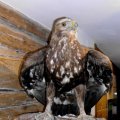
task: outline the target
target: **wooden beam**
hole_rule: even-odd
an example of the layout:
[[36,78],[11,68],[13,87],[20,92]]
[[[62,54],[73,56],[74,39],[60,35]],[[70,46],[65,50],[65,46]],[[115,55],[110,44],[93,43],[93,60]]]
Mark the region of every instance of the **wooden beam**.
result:
[[19,75],[19,71],[21,64],[22,60],[21,59],[19,60],[14,60],[2,58],[0,58],[0,64],[4,65],[5,67],[12,71],[15,75]]
[[107,95],[104,95],[98,102],[96,105],[96,117],[101,118],[106,118],[107,120],[108,116],[108,106],[107,99]]
[[[4,107],[4,109],[10,106],[17,106],[29,104],[33,104],[36,103],[34,104],[39,103],[34,99],[30,98],[25,92],[24,90],[10,89],[1,89],[0,87],[0,97],[1,95],[0,104],[0,109],[3,109]],[[40,103],[39,104],[40,106]]]
[[26,104],[18,106],[8,106],[10,107],[0,109],[0,119],[3,120],[13,120],[18,116],[22,114],[35,112],[39,112],[43,111],[43,109],[44,107],[38,103],[34,103],[34,104],[29,103],[27,104]]
[[35,34],[46,40],[48,36],[49,32],[49,30],[43,26],[34,21],[30,19],[26,16],[10,7],[10,6],[3,4],[5,3],[0,2],[0,17],[3,19],[8,21],[13,24],[17,27],[21,29],[23,29],[30,32]]
[[[0,119],[3,120],[12,120],[19,115],[26,113],[37,112],[42,111],[44,106],[36,101],[36,100],[30,98],[26,93],[21,86],[19,81],[19,77],[20,71],[24,69],[25,67],[22,68],[22,65],[25,65],[26,67],[35,62],[36,58],[39,61],[41,59],[42,55],[40,51],[46,44],[47,39],[49,32],[49,30],[37,23],[32,20],[29,19],[29,18],[8,6],[0,2]],[[37,51],[38,51],[37,54],[31,55]],[[32,58],[32,62],[29,58],[28,57]]]
[[11,46],[3,45],[1,42],[0,47],[0,58],[3,58],[16,60],[22,59],[25,55],[27,53],[23,51],[23,50],[11,48],[9,47]]
[[16,72],[12,71],[8,68],[2,64],[0,64],[0,88],[9,88],[18,89],[22,89],[19,82],[18,75],[14,73]]
[[23,50],[25,52],[33,51],[40,48],[44,46],[44,44],[43,46],[41,41],[40,40],[41,44],[36,41],[40,41],[35,39],[39,39],[36,37],[31,37],[30,35],[26,34],[21,31],[19,31],[16,29],[14,29],[8,26],[0,24],[0,43],[4,44],[12,48],[17,49]]

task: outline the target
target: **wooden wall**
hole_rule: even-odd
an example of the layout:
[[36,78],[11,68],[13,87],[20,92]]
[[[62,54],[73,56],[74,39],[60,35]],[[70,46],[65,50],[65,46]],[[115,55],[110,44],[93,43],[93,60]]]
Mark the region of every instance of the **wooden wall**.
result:
[[24,60],[24,56],[28,53],[34,51],[43,47],[46,43],[46,42],[49,32],[46,28],[35,22],[31,20],[22,14],[14,10],[10,7],[0,2],[0,120],[12,120],[17,116],[24,113],[42,111],[43,107],[41,104],[27,96],[23,89],[20,87],[18,76],[19,76],[20,68]]

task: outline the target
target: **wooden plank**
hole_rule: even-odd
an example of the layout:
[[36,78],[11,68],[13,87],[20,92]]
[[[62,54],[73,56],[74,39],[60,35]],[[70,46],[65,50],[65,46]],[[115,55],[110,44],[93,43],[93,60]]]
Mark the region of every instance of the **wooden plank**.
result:
[[[35,22],[31,20],[22,14],[14,10],[10,7],[0,2],[0,120],[13,120],[16,116],[27,113],[42,111],[44,106],[39,103],[35,100],[30,98],[25,92],[21,86],[18,79],[21,67],[24,62],[25,59],[28,54],[41,49],[46,43],[47,38],[49,33],[49,30]],[[37,57],[33,56],[32,55],[33,61]],[[32,61],[27,61],[30,62]],[[28,63],[31,64],[33,63]]]
[[49,32],[49,30],[43,26],[32,20],[31,20],[27,17],[19,12],[15,10],[9,6],[4,4],[1,2],[0,3],[0,17],[1,17],[8,20],[9,21],[13,24],[17,26],[17,27],[33,33],[37,35],[46,40],[48,36]]
[[106,120],[107,120],[108,116],[108,114],[107,109],[103,109],[99,111],[96,112],[98,113],[96,113],[99,118],[106,118]]
[[15,89],[13,88],[21,89],[21,86],[18,78],[19,74],[19,70],[21,65],[21,61],[23,60],[19,59],[21,60],[16,60],[4,59],[0,58],[0,88],[11,88]]
[[[10,75],[11,74],[6,75],[8,74],[2,74],[2,76],[0,72],[0,88],[12,88],[21,89],[21,86],[18,79],[18,76],[15,75],[14,77],[14,74]],[[7,76],[4,76],[5,75]]]
[[0,109],[0,120],[14,120],[17,116],[22,114],[36,112],[43,111],[44,106],[39,104],[40,103],[35,103],[33,104],[29,103],[29,104],[17,106],[10,106],[7,108]]
[[[35,100],[32,99],[22,90],[23,91],[19,90],[20,89],[22,89],[20,85],[18,79],[16,79],[17,75],[14,76],[14,75],[10,70],[5,67],[1,65],[0,66],[0,78],[3,79],[3,81],[0,80],[0,119],[8,120],[9,117],[12,120],[13,120],[14,117],[21,114],[31,112],[37,112],[43,110],[43,105],[42,105]],[[3,85],[3,83],[2,83],[5,79],[2,78],[6,78],[6,76],[7,76],[9,80],[8,81],[5,85]],[[16,82],[18,84],[17,88],[16,86]],[[18,90],[18,85],[20,87],[19,89]],[[5,86],[6,85],[9,85],[7,86],[9,87]],[[10,82],[10,84],[7,83]],[[16,88],[15,90],[15,86]],[[5,88],[6,87],[8,88]]]
[[96,105],[96,117],[103,117],[107,119],[108,115],[108,106],[107,95],[104,95],[98,102]]
[[21,59],[19,60],[14,60],[10,59],[0,58],[0,64],[3,65],[10,70],[16,75],[19,76],[19,71],[21,64],[22,60]]
[[[3,91],[1,92],[0,93],[0,107],[1,108],[3,109],[1,110],[0,108],[0,116],[1,119],[8,119],[8,117],[13,118],[11,117],[15,117],[15,115],[21,114],[29,112],[41,111],[42,108],[40,107],[42,107],[40,103],[36,103],[36,101],[27,96],[28,95],[24,92],[18,92],[20,90],[15,89],[17,90],[13,89],[15,87],[12,87],[12,89],[9,89],[8,88],[5,90],[6,89],[1,89],[1,88],[0,86],[0,91]],[[3,74],[4,78],[6,76],[4,75],[6,72],[8,75],[9,78],[10,76],[9,69],[8,71],[4,68],[6,67],[0,67],[3,69],[0,69],[0,76],[2,71],[2,73],[5,73]],[[10,78],[10,82],[14,85],[15,85],[15,81],[13,82],[12,80],[14,79]],[[2,86],[4,84],[1,84],[2,82],[0,81],[0,85]],[[7,89],[9,90],[6,92],[5,92]],[[13,92],[11,92],[11,90],[15,91]],[[17,80],[18,84],[20,83]],[[25,105],[27,104],[29,103],[29,105]],[[3,108],[7,108],[5,109],[4,110]],[[13,107],[8,107],[11,106]],[[16,90],[17,92],[15,92]],[[21,106],[22,104],[22,108]],[[10,85],[9,86],[10,88]],[[18,107],[15,107],[16,106]]]
[[1,44],[0,45],[0,58],[14,59],[18,60],[23,58],[24,57],[26,53],[19,49],[15,49],[11,48],[8,46]]
[[18,33],[18,31],[11,28],[7,26],[0,24],[0,43],[4,44],[8,46],[16,49],[20,49],[26,52],[33,51],[42,47],[43,45],[37,42],[36,42],[35,38],[36,40],[35,36],[34,38],[25,34],[24,33],[19,31]]
[[0,87],[0,99],[1,97],[0,102],[0,109],[5,108],[7,108],[9,106],[16,106],[28,104],[28,103],[33,104],[37,102],[37,101],[29,97],[24,91],[24,90],[10,89],[1,89]]
[[[18,76],[12,73],[13,72],[5,73],[7,72],[1,73],[0,71],[0,88],[10,88],[17,89],[21,89],[21,86],[18,79]],[[1,66],[0,65],[0,67],[1,67]]]

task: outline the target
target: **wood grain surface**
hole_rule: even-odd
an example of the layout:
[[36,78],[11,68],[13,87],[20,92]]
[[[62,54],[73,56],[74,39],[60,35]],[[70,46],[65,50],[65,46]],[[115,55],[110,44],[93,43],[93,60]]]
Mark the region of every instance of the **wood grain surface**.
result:
[[22,114],[29,113],[38,112],[43,110],[44,106],[36,101],[35,99],[29,97],[23,89],[20,84],[19,79],[19,75],[22,68],[20,67],[24,67],[23,63],[27,63],[27,65],[31,63],[30,62],[34,61],[34,59],[27,62],[25,62],[25,58],[28,54],[41,49],[42,48],[46,45],[47,38],[50,31],[43,26],[30,19],[24,15],[10,7],[0,2],[0,120],[12,120],[18,116]]

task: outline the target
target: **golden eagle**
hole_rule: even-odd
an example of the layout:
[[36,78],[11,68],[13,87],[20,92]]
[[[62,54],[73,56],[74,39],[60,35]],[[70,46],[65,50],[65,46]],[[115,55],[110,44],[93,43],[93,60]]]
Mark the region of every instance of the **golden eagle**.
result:
[[54,119],[53,115],[54,116],[60,115],[73,114],[78,116],[78,118],[82,116],[90,113],[91,109],[106,92],[110,89],[112,81],[112,66],[110,61],[108,57],[101,53],[93,49],[90,49],[86,47],[81,45],[78,40],[77,32],[78,24],[73,20],[66,17],[62,17],[55,20],[48,40],[48,44],[45,49],[37,52],[37,57],[33,54],[35,61],[31,65],[22,70],[20,80],[21,84],[29,95],[34,97],[40,102],[46,105],[45,112],[50,115],[50,120]]

